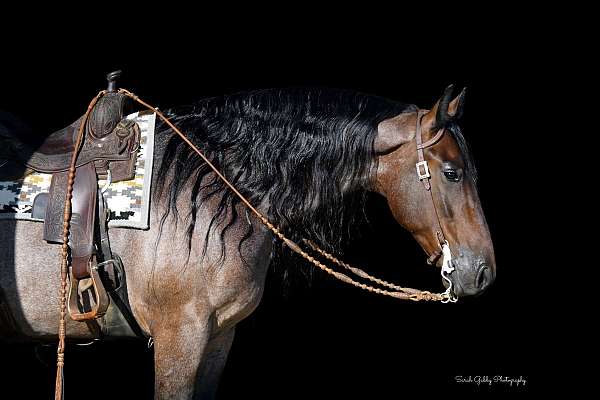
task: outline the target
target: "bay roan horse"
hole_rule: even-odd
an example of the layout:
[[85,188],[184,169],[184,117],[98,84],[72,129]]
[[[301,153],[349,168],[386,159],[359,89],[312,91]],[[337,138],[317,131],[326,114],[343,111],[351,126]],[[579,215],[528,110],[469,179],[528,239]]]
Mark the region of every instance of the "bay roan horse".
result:
[[[193,105],[168,111],[172,119],[254,205],[292,239],[306,238],[333,252],[339,249],[355,216],[360,215],[365,193],[370,190],[384,195],[397,222],[409,231],[428,256],[440,249],[435,232],[437,218],[452,251],[454,271],[450,275],[456,295],[465,296],[483,292],[495,278],[495,261],[491,239],[475,186],[475,170],[456,119],[461,115],[464,91],[453,100],[450,87],[429,111],[373,96],[338,90],[312,89],[282,89],[258,91],[206,99]],[[180,138],[163,125],[156,138],[150,230],[114,229],[110,231],[112,249],[121,256],[127,272],[128,293],[134,315],[145,334],[154,339],[156,399],[213,398],[234,336],[235,325],[254,311],[261,298],[270,261],[284,248]],[[0,312],[4,314],[0,321],[11,321],[14,336],[32,340],[55,340],[57,333],[60,246],[42,241],[43,223],[5,220],[0,223]],[[423,151],[431,173],[431,188],[435,210],[415,171],[417,156],[415,135],[418,115],[424,143],[441,129],[445,132],[439,141]],[[92,337],[85,323],[67,321],[67,337],[72,339]]]

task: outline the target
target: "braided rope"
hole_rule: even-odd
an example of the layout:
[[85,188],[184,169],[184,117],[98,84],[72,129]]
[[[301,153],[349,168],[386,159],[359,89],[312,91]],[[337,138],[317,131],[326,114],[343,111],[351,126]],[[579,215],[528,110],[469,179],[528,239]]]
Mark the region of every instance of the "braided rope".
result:
[[296,243],[289,239],[251,204],[229,181],[196,146],[158,109],[150,105],[128,90],[121,88],[119,92],[126,95],[158,115],[180,138],[194,150],[213,171],[232,191],[249,210],[258,218],[260,222],[276,236],[285,243],[285,245],[315,266],[330,275],[341,281],[351,285],[370,292],[403,300],[422,301],[445,301],[448,297],[448,293],[435,293],[397,286],[372,276],[361,270],[350,266],[338,260],[313,244],[315,250],[331,261],[347,269],[361,277],[394,290],[390,291],[361,283],[340,272],[335,271],[320,262],[305,251]]
[[364,279],[368,280],[385,287],[396,290],[412,294],[419,292],[419,290],[410,288],[402,287],[370,275],[366,272],[360,268],[354,267],[336,258],[332,255],[323,250],[316,245],[312,241],[305,239],[302,240],[312,249],[320,254],[327,259],[340,266],[350,271],[356,275]]
[[61,400],[64,395],[64,375],[63,371],[64,365],[65,340],[66,334],[66,311],[67,289],[67,282],[69,265],[68,258],[69,247],[68,244],[70,231],[71,209],[71,203],[76,171],[76,162],[83,140],[83,136],[85,125],[92,110],[97,102],[107,91],[103,90],[98,93],[91,101],[80,123],[77,134],[77,138],[71,159],[68,173],[65,204],[63,215],[63,222],[61,262],[60,277],[61,275],[60,296],[60,312],[58,333],[59,341],[57,351],[57,369],[55,389],[55,400]]

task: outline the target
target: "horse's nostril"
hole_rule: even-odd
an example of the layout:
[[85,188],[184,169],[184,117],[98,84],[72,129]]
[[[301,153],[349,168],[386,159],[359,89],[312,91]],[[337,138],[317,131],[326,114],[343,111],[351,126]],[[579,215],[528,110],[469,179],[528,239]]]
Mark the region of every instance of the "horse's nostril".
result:
[[481,289],[485,287],[488,284],[490,276],[490,271],[488,267],[484,265],[479,269],[475,282],[475,286],[477,289]]

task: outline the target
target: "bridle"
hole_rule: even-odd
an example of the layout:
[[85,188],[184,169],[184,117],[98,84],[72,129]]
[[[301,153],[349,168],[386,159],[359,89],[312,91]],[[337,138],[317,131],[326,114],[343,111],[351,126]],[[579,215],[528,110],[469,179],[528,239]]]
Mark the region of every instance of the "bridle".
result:
[[433,196],[431,184],[430,180],[431,176],[428,164],[424,157],[424,149],[435,145],[443,136],[445,132],[445,127],[440,128],[434,136],[426,142],[422,143],[422,119],[427,112],[423,110],[417,111],[416,121],[415,136],[417,155],[416,171],[418,178],[429,195],[427,196],[431,201],[431,205],[435,215],[435,235],[440,248],[432,253],[426,262],[432,266],[442,255],[441,277],[448,282],[448,288],[446,292],[449,294],[448,302],[457,302],[457,297],[454,293],[453,288],[453,283],[449,276],[455,269],[452,263],[452,254],[447,240],[444,234],[439,215]]

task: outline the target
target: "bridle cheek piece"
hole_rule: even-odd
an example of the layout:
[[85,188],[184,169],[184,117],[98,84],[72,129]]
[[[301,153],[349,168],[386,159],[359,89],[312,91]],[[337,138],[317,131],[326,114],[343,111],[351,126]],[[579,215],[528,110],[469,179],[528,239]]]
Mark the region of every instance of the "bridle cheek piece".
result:
[[418,179],[423,185],[424,189],[428,192],[435,215],[435,233],[440,249],[432,253],[427,262],[432,266],[438,260],[441,255],[442,259],[441,276],[448,284],[448,289],[444,292],[447,296],[443,302],[457,302],[457,297],[453,289],[453,283],[449,276],[455,269],[452,263],[452,255],[448,241],[444,235],[439,216],[433,196],[430,179],[431,175],[427,160],[424,157],[424,149],[433,146],[441,139],[445,132],[445,128],[439,129],[435,136],[424,143],[422,141],[422,119],[427,111],[418,111],[416,121],[415,137],[417,153],[417,162],[415,166]]

